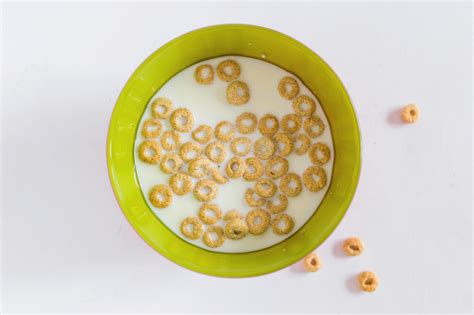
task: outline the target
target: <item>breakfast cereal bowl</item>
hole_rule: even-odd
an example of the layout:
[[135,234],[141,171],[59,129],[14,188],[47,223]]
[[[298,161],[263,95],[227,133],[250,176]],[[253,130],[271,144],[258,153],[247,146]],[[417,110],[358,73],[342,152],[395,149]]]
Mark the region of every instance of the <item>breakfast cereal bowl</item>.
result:
[[[262,27],[247,25],[217,25],[196,30],[178,37],[157,50],[140,65],[127,82],[118,99],[111,117],[107,143],[107,161],[110,180],[117,200],[126,218],[141,237],[154,249],[170,260],[188,269],[210,275],[225,277],[249,277],[269,273],[291,265],[319,246],[337,226],[348,208],[356,189],[360,168],[360,137],[356,117],[347,92],[334,72],[319,56],[299,42],[281,33]],[[143,189],[144,182],[140,179],[142,167],[137,164],[137,143],[144,114],[153,98],[170,80],[189,67],[221,56],[235,56],[243,61],[246,57],[264,61],[280,68],[295,76],[305,89],[316,97],[323,119],[327,124],[327,134],[332,144],[331,171],[324,193],[318,203],[306,205],[313,208],[311,215],[295,228],[292,234],[268,246],[262,246],[246,251],[218,251],[198,245],[194,240],[188,240],[167,225],[158,209],[153,209]],[[277,218],[288,218],[278,213]],[[251,92],[254,87],[250,85]]]

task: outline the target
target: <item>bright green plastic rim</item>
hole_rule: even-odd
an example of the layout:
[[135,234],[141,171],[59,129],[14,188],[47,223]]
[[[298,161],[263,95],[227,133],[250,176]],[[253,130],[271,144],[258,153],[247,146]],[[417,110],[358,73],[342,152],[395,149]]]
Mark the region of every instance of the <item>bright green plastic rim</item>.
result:
[[[130,224],[149,245],[168,259],[188,269],[209,275],[225,277],[246,277],[262,275],[288,266],[299,260],[319,246],[337,226],[349,206],[355,192],[360,172],[360,135],[356,117],[349,97],[340,80],[328,65],[310,49],[294,39],[273,30],[257,26],[239,25],[217,25],[196,30],[183,35],[169,42],[157,50],[140,65],[127,82],[118,99],[112,114],[109,127],[107,145],[107,162],[110,181],[119,205]],[[265,60],[296,74],[318,98],[330,123],[334,144],[335,157],[332,181],[325,197],[315,213],[299,231],[281,243],[259,251],[238,254],[218,253],[201,249],[184,241],[172,232],[156,217],[143,199],[134,165],[133,151],[137,126],[148,101],[169,79],[182,70],[200,61],[224,55],[240,55],[260,59],[264,53]]]

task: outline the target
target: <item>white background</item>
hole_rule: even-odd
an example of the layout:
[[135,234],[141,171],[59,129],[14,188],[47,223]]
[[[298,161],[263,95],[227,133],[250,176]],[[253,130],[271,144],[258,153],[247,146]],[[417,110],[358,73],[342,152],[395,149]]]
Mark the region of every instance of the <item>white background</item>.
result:
[[[3,251],[1,276],[3,311],[10,312],[153,312],[379,312],[471,312],[472,216],[471,10],[469,4],[355,3],[163,4],[4,4],[2,18],[2,247]],[[268,276],[247,279],[223,279],[204,276],[181,268],[157,254],[142,241],[127,223],[116,203],[108,182],[105,158],[106,131],[115,100],[130,74],[154,50],[180,34],[202,26],[227,22],[251,23],[277,29],[301,41],[317,52],[335,69],[350,93],[359,118],[363,140],[363,167],[357,194],[347,214],[335,232],[317,251],[323,259],[323,269],[316,273],[303,273],[300,263]],[[372,294],[362,293],[356,288],[355,275],[365,269],[374,269],[380,277],[379,290]],[[361,257],[345,258],[339,248],[342,239],[357,234],[366,242],[367,249]],[[418,102],[422,116],[418,125],[401,125],[396,112],[407,102]]]

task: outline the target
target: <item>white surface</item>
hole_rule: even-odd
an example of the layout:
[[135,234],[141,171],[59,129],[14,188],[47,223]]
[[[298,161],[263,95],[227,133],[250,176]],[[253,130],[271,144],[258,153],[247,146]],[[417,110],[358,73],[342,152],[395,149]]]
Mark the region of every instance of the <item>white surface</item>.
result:
[[[471,247],[472,243],[471,182],[471,12],[469,4],[356,4],[332,3],[219,5],[215,4],[56,4],[47,5],[7,4],[3,7],[2,76],[2,224],[3,266],[1,275],[3,311],[50,312],[160,311],[311,312],[471,312]],[[143,59],[168,40],[197,27],[224,22],[254,23],[277,29],[302,41],[322,56],[338,73],[351,95],[357,111],[363,138],[363,167],[357,194],[348,213],[335,232],[317,251],[325,262],[322,270],[315,274],[302,273],[299,264],[266,276],[249,279],[223,279],[204,276],[178,267],[150,249],[128,225],[114,200],[106,174],[105,145],[109,117],[115,101],[127,78]],[[363,269],[374,269],[381,278],[379,289],[375,294],[362,294],[355,289],[354,276]],[[342,258],[338,248],[341,240],[350,235],[360,235],[368,248],[359,258]],[[400,106],[413,100],[421,107],[421,122],[415,126],[399,125],[395,114]]]

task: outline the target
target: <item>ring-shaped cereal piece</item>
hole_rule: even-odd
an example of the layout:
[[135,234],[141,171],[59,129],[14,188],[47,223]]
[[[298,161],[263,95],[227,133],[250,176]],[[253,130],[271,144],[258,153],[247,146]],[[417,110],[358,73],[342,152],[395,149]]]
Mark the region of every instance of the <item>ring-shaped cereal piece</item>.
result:
[[265,169],[265,173],[269,178],[273,179],[277,179],[281,177],[288,172],[289,166],[289,165],[288,161],[280,156],[273,156],[267,163]]
[[317,116],[312,116],[310,117],[309,117],[304,120],[303,127],[308,136],[312,138],[315,138],[323,134],[324,130],[325,130],[325,126],[321,119]]
[[316,104],[314,100],[310,97],[306,95],[300,95],[294,99],[292,105],[295,112],[297,114],[300,116],[310,116],[315,112],[316,108]]
[[329,148],[326,144],[318,142],[310,146],[308,154],[310,159],[313,164],[318,165],[323,165],[327,163],[330,159],[330,150]]
[[163,119],[167,119],[171,114],[172,110],[172,103],[169,99],[162,97],[160,97],[153,101],[151,108],[152,112],[152,116],[155,118]]
[[229,180],[228,178],[223,175],[219,172],[218,168],[213,167],[210,171],[211,176],[214,181],[220,184],[224,184],[228,182]]
[[280,191],[286,195],[290,197],[294,197],[300,194],[302,190],[302,185],[300,176],[294,173],[288,173],[280,180],[279,187]]
[[141,132],[142,136],[146,138],[155,138],[159,136],[162,130],[162,125],[160,120],[151,118],[150,119],[146,119],[143,124]]
[[196,69],[194,74],[195,78],[196,81],[200,84],[208,85],[213,83],[214,77],[214,70],[212,66],[208,64],[202,64],[204,65],[199,65]]
[[201,156],[202,150],[201,146],[194,142],[190,141],[185,143],[180,147],[179,152],[180,157],[186,162],[188,162],[197,158]]
[[278,89],[280,96],[281,96],[286,99],[290,100],[296,97],[299,93],[299,87],[298,83],[295,78],[289,77],[283,77],[285,78],[281,79],[278,85]]
[[294,152],[298,155],[303,155],[307,152],[310,145],[311,140],[310,139],[306,134],[300,133],[295,135],[294,134],[293,140]]
[[263,166],[261,162],[258,158],[252,157],[246,159],[246,169],[243,175],[243,178],[247,181],[253,181],[259,178],[263,175],[264,170]]
[[[294,222],[292,218],[288,215],[284,213],[282,213],[275,216],[271,223],[273,232],[278,235],[286,235],[290,233],[293,230],[294,226]],[[283,226],[280,226],[281,222],[283,222]]]
[[160,146],[157,141],[151,140],[144,140],[140,145],[138,150],[139,156],[140,159],[144,162],[150,164],[157,164],[161,158],[162,152],[162,150]]
[[285,195],[281,194],[279,194],[278,197],[278,204],[275,204],[273,201],[269,200],[267,201],[266,206],[266,207],[271,213],[276,214],[277,214],[286,210],[288,205],[288,199]]
[[213,199],[217,196],[218,192],[218,185],[213,181],[208,179],[204,179],[199,181],[195,185],[193,193],[196,199],[200,201],[207,202]]
[[299,115],[293,114],[286,114],[281,120],[281,127],[284,132],[288,134],[292,134],[296,132],[300,129],[301,125],[301,118]]
[[[315,166],[311,166],[306,169],[303,173],[303,182],[305,186],[309,191],[314,192],[320,191],[320,190],[326,186],[327,182],[327,176],[326,172],[323,167]],[[317,176],[318,178],[316,181],[313,177],[313,176]]]
[[235,155],[243,157],[244,156],[248,154],[251,148],[251,142],[249,138],[243,137],[240,137],[233,139],[231,143],[231,150]]
[[238,219],[233,219],[228,222],[225,226],[224,232],[226,237],[233,240],[239,240],[248,235],[249,229],[245,221]]
[[321,268],[321,260],[317,254],[316,253],[312,253],[310,254],[304,258],[304,264],[305,270],[311,272],[315,272]]
[[[187,217],[181,222],[180,226],[180,230],[183,235],[188,238],[194,240],[199,239],[203,233],[203,224],[195,217]],[[188,230],[188,226],[190,226],[193,228],[190,230]]]
[[160,167],[163,172],[168,174],[172,174],[178,172],[182,166],[183,165],[183,161],[177,154],[173,153],[168,153],[163,156],[163,157],[160,163]]
[[264,178],[258,178],[255,184],[255,190],[257,194],[261,197],[268,198],[274,196],[276,192],[277,188],[276,184],[270,179]]
[[197,158],[189,162],[188,167],[188,173],[191,175],[196,178],[201,178],[205,176],[209,173],[211,166],[211,164],[209,160],[205,158]]
[[236,80],[240,75],[241,69],[240,71],[240,66],[236,61],[229,59],[219,63],[217,67],[217,74],[220,80],[224,81],[225,82],[230,82]]
[[248,205],[252,207],[262,207],[265,203],[265,199],[260,199],[256,200],[253,195],[257,193],[256,192],[254,189],[248,188],[245,193],[245,199]]
[[184,195],[188,193],[192,190],[192,181],[191,176],[186,173],[182,172],[180,172],[172,175],[169,180],[169,184],[174,193],[178,195]]
[[225,145],[222,142],[218,141],[214,141],[207,145],[205,152],[206,156],[212,161],[216,163],[220,163],[224,161],[225,158],[227,153],[227,149]]
[[234,138],[235,132],[233,124],[227,121],[222,121],[217,124],[214,131],[215,135],[215,137],[219,140],[220,140],[224,142],[228,142],[232,140]]
[[[211,225],[216,223],[220,220],[222,216],[222,212],[219,206],[215,204],[210,203],[206,203],[201,206],[199,210],[198,215],[202,222],[206,224],[207,225]],[[209,215],[208,211],[209,212],[210,212],[214,215]]]
[[374,272],[370,271],[363,271],[365,272],[361,272],[358,276],[358,280],[360,288],[364,291],[368,292],[372,292],[376,290],[379,282],[379,280],[377,276]]
[[172,203],[173,197],[171,189],[168,186],[161,184],[154,186],[149,193],[149,199],[152,204],[153,205],[158,208],[166,208]]
[[364,250],[365,247],[364,244],[359,238],[355,237],[351,237],[347,239],[346,239],[343,244],[343,249],[345,253],[349,256],[357,256],[361,254]]
[[239,157],[233,157],[227,162],[226,169],[226,174],[231,178],[237,178],[241,177],[244,173],[246,169],[246,164],[244,160]]
[[179,134],[179,133],[173,130],[166,130],[162,135],[160,139],[161,144],[164,149],[168,151],[172,151],[178,148],[181,144],[181,138]]
[[[212,248],[216,248],[221,246],[224,243],[225,239],[224,235],[224,231],[222,227],[213,225],[214,226],[209,226],[203,236],[203,240],[206,245]],[[215,234],[215,238],[212,237],[212,234]]]
[[266,211],[262,209],[254,209],[256,210],[252,210],[247,213],[246,220],[249,230],[250,233],[255,235],[259,235],[264,233],[268,228],[270,224],[271,215]]
[[236,210],[229,210],[224,216],[223,220],[226,221],[230,221],[236,219],[243,220],[244,217]]
[[173,112],[170,117],[170,123],[172,128],[180,132],[188,132],[192,130],[194,123],[194,117],[192,113],[188,109],[184,108],[180,108],[173,111]]
[[416,123],[418,120],[420,115],[420,111],[418,107],[414,104],[409,104],[402,109],[401,114],[402,120],[406,123]]
[[262,137],[258,139],[257,139],[254,144],[254,152],[255,156],[261,159],[266,160],[270,159],[273,155],[275,153],[276,147],[274,142],[271,138],[267,137]]
[[209,142],[211,140],[213,133],[213,128],[208,125],[203,125],[205,124],[198,126],[192,133],[192,138],[197,142],[201,144],[205,144]]
[[236,126],[239,133],[244,134],[250,134],[254,132],[256,130],[258,122],[257,116],[254,114],[249,112],[245,112],[241,114],[236,118]]
[[250,90],[247,84],[247,83],[240,81],[234,81],[227,86],[227,91],[226,89],[228,103],[234,105],[242,105],[247,104],[250,98]]
[[278,131],[279,127],[279,122],[278,118],[274,115],[270,114],[266,114],[259,120],[258,125],[258,129],[260,133],[264,136],[271,137]]
[[293,142],[289,135],[286,135],[288,134],[282,132],[278,132],[274,137],[274,140],[276,144],[276,148],[282,156],[288,156],[293,150]]

